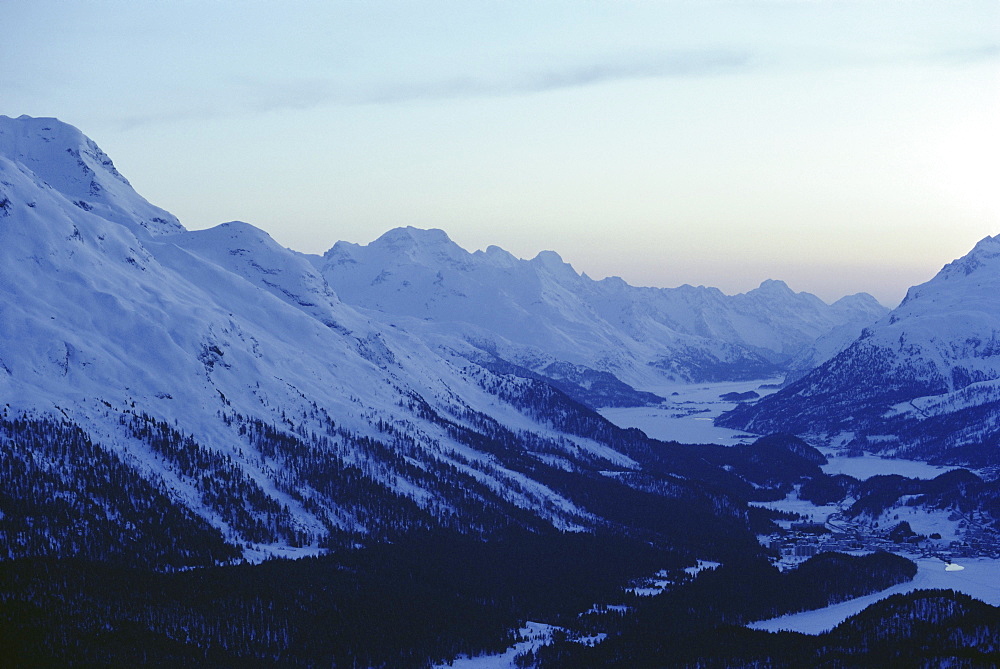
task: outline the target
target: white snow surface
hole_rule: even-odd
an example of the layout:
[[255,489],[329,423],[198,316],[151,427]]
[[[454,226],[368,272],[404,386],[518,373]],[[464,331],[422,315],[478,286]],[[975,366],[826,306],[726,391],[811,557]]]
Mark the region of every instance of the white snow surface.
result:
[[796,430],[834,438],[847,422],[855,432],[853,448],[906,455],[909,451],[928,458],[952,448],[994,443],[1000,411],[1000,235],[983,238],[969,253],[947,265],[929,281],[910,288],[904,301],[888,315],[867,328],[857,340],[807,376],[738,419],[748,428],[774,432],[794,425]]
[[750,628],[769,631],[792,631],[815,635],[828,631],[851,616],[860,612],[869,606],[894,594],[904,594],[921,589],[949,589],[961,592],[994,606],[1000,606],[1000,560],[988,558],[969,558],[956,560],[955,564],[964,568],[959,570],[948,568],[947,563],[935,558],[922,558],[914,560],[919,570],[912,581],[894,586],[882,591],[829,606],[825,608],[788,615],[749,624]]
[[[296,527],[321,534],[324,519],[346,530],[368,531],[364,521],[346,507],[311,512],[280,488],[281,468],[254,451],[225,417],[237,414],[286,430],[334,436],[331,457],[373,471],[372,477],[429,509],[447,501],[336,440],[325,417],[352,435],[388,440],[398,432],[413,440],[416,463],[442,461],[475,478],[498,497],[539,514],[558,528],[579,529],[591,518],[545,485],[502,467],[495,458],[453,441],[442,427],[422,414],[421,400],[441,417],[465,425],[469,415],[485,414],[512,431],[558,440],[562,451],[544,455],[555,467],[581,461],[602,470],[632,466],[630,458],[589,440],[566,436],[485,391],[489,382],[516,389],[521,380],[493,374],[469,362],[469,355],[490,347],[534,368],[556,360],[579,361],[639,383],[664,384],[663,376],[647,363],[689,344],[722,360],[745,354],[784,356],[867,307],[829,305],[774,281],[740,297],[688,286],[671,291],[633,288],[619,279],[592,282],[548,251],[527,262],[494,247],[470,255],[438,231],[394,230],[367,247],[339,243],[323,258],[293,253],[250,224],[235,221],[194,233],[137,194],[95,143],[58,119],[0,118],[0,411],[66,417],[150,476],[162,477],[176,497],[241,544],[247,543],[201,502],[191,482],[162,462],[149,446],[125,433],[119,421],[129,411],[141,412],[197,439],[199,445],[228,458],[267,495],[290,509]],[[333,287],[337,284],[371,302],[364,309],[349,305]],[[255,544],[248,558],[270,550]]]
[[[447,663],[437,665],[435,669],[451,668],[456,669],[516,669],[515,657],[529,651],[533,652],[550,641],[554,632],[560,628],[543,623],[528,621],[518,632],[523,639],[502,653],[472,657],[460,656]],[[597,638],[593,642],[600,642]]]

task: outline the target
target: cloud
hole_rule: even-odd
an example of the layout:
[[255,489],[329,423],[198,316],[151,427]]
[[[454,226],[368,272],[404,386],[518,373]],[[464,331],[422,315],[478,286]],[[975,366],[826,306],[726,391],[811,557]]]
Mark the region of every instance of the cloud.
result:
[[1000,59],[1000,44],[992,43],[971,47],[941,51],[936,53],[930,54],[929,59],[947,65],[959,65],[974,64],[986,61],[996,60]]
[[629,58],[518,72],[479,73],[432,80],[394,81],[376,83],[346,84],[326,79],[299,79],[261,81],[248,78],[234,79],[211,90],[190,91],[168,98],[174,100],[174,106],[136,113],[118,119],[118,125],[126,130],[147,124],[289,110],[302,110],[327,105],[390,105],[410,102],[529,95],[627,80],[710,76],[745,69],[752,59],[748,52],[724,50],[662,52]]
[[479,76],[468,76],[436,81],[384,85],[355,91],[339,101],[359,104],[387,104],[418,100],[525,95],[601,84],[624,80],[710,76],[746,68],[751,62],[750,53],[742,51],[714,50],[690,52],[677,51],[617,62],[600,62],[497,77]]

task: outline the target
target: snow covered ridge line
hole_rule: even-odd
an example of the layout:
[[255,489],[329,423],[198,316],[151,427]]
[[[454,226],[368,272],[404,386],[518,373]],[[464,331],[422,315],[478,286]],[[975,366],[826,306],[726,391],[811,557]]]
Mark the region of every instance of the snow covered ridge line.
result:
[[[15,119],[0,115],[0,158],[14,162],[37,185],[54,190],[81,210],[94,212],[104,218],[153,235],[171,234],[184,230],[176,218],[164,210],[154,206],[136,194],[125,177],[118,172],[110,158],[89,138],[75,128],[56,119],[22,116]],[[9,216],[11,206],[17,203],[8,194],[0,196],[0,201],[7,199],[9,203],[4,209]],[[13,184],[6,183],[2,185],[13,189]]]
[[[74,129],[53,120],[2,119],[4,156],[0,156],[5,217],[0,230],[0,365],[0,392],[14,404],[11,415],[59,416],[85,428],[93,446],[122,458],[125,466],[184,509],[197,515],[235,545],[321,545],[345,533],[385,533],[390,526],[454,525],[468,529],[505,525],[513,516],[532,515],[535,522],[572,527],[588,516],[558,493],[441,428],[442,416],[469,420],[487,410],[519,430],[551,432],[511,407],[504,409],[457,365],[403,334],[396,335],[340,303],[325,281],[299,256],[279,247],[252,226],[228,225],[216,236],[144,225],[151,210],[92,143]],[[77,475],[60,461],[52,467],[62,486],[72,488]],[[558,454],[548,436],[536,440]]]
[[[636,288],[615,277],[596,282],[580,274],[550,250],[523,261],[495,246],[469,254],[440,230],[393,229],[366,246],[339,242],[321,258],[310,258],[345,302],[386,314],[430,340],[443,340],[461,333],[467,344],[501,360],[551,377],[553,365],[568,365],[613,375],[633,387],[648,388],[669,379],[708,381],[760,379],[786,368],[794,359],[800,367],[807,360],[820,362],[888,311],[865,293],[847,297],[830,306],[808,293],[795,293],[781,281],[765,281],[758,289],[731,297],[714,288],[684,286],[674,289]],[[836,342],[814,347],[815,340],[836,331]]]

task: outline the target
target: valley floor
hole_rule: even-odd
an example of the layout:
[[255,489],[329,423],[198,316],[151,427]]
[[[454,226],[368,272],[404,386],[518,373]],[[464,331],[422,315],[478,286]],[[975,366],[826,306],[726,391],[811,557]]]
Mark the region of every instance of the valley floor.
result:
[[[598,409],[601,415],[620,427],[640,429],[650,437],[659,440],[693,444],[710,443],[730,446],[751,443],[761,436],[714,425],[714,419],[738,405],[737,401],[723,399],[724,394],[755,391],[762,397],[776,392],[780,377],[747,381],[691,384],[668,384],[642,389],[667,398],[660,406],[636,407],[609,407]],[[844,457],[832,448],[820,448],[830,462],[821,469],[831,475],[841,473],[863,480],[876,475],[897,474],[911,478],[929,479],[955,468],[931,465],[921,461],[883,458],[876,455],[866,454],[859,457]]]
[[[819,506],[797,497],[797,489],[781,501],[754,503],[758,506],[799,515],[800,520],[827,528],[825,534],[791,532],[792,521],[778,521],[785,533],[760,539],[782,555],[777,565],[787,569],[822,551],[836,551],[857,554],[885,550],[903,555],[916,563],[919,571],[913,580],[875,593],[821,608],[748,624],[749,628],[770,631],[791,631],[814,635],[826,632],[849,617],[894,594],[905,594],[916,590],[947,589],[966,594],[994,606],[1000,606],[1000,543],[995,535],[960,514],[917,507],[900,507],[862,523],[847,520],[840,504]],[[738,403],[723,398],[724,394],[754,391],[762,395],[772,392],[777,380],[767,379],[752,382],[682,385],[655,390],[669,399],[658,407],[601,409],[602,415],[622,427],[637,427],[656,439],[686,443],[713,443],[731,446],[753,442],[758,436],[715,426],[712,420]],[[848,458],[832,448],[820,448],[829,462],[821,468],[828,475],[845,474],[863,481],[879,475],[893,474],[916,479],[932,479],[957,467],[936,466],[919,461],[883,458],[870,454]],[[886,528],[905,520],[919,535],[941,537],[939,541],[924,540],[923,544],[891,542],[878,529],[880,519]]]
[[667,399],[660,406],[616,408],[612,407],[599,409],[600,414],[622,428],[638,428],[654,439],[684,443],[712,443],[730,446],[754,441],[758,436],[714,425],[714,419],[723,413],[734,408],[738,403],[721,397],[729,393],[744,393],[753,391],[762,396],[772,393],[781,379],[765,379],[751,381],[692,384],[671,384],[645,389]]

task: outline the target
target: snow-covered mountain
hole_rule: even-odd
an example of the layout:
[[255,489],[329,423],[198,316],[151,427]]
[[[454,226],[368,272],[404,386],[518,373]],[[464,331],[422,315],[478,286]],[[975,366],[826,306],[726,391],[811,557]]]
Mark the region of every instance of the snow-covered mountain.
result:
[[[136,193],[103,152],[79,131],[54,119],[0,117],[0,476],[6,491],[0,498],[0,549],[7,555],[143,556],[155,564],[209,563],[225,557],[308,551],[419,528],[447,528],[479,534],[515,527],[589,528],[612,525],[701,545],[746,531],[746,510],[733,495],[742,484],[738,477],[633,430],[621,430],[543,381],[483,365],[344,304],[310,259],[278,246],[267,234],[243,222],[192,233]],[[643,519],[626,510],[648,509]]]
[[[391,316],[393,321],[431,342],[452,347],[470,357],[512,363],[551,380],[580,384],[585,374],[604,374],[637,388],[657,387],[665,379],[691,381],[753,379],[776,375],[821,337],[837,329],[860,330],[888,312],[868,294],[853,295],[830,306],[811,294],[794,292],[783,282],[770,280],[748,293],[728,297],[715,288],[684,286],[674,289],[636,288],[616,277],[596,281],[578,273],[555,253],[548,250],[524,261],[495,246],[470,254],[439,230],[394,229],[368,245],[339,242],[321,258],[311,258],[344,302]],[[823,353],[833,354],[837,350],[813,349],[813,362]]]
[[751,406],[742,406],[719,419],[722,424],[752,430],[777,430],[816,435],[851,448],[968,464],[996,463],[1000,454],[1000,236],[983,238],[967,255],[945,266],[932,280],[911,288],[900,306],[865,332],[846,349],[787,388]]

